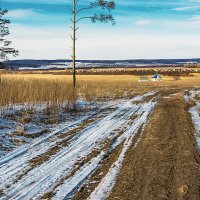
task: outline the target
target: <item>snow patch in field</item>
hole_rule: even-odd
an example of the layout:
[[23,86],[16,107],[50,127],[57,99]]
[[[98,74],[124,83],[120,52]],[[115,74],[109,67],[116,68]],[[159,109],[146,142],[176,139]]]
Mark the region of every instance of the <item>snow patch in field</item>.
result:
[[0,107],[0,159],[5,156],[6,156],[12,151],[16,151],[22,147],[27,145],[31,146],[38,138],[42,138],[46,136],[52,132],[67,126],[76,121],[88,116],[93,113],[97,111],[102,107],[107,107],[106,102],[86,102],[78,99],[77,103],[76,108],[82,112],[72,113],[67,111],[73,106],[69,106],[69,102],[65,102],[56,110],[51,113],[46,112],[46,109],[51,110],[47,102],[43,102],[30,104],[26,103],[22,104],[10,105],[4,107]]

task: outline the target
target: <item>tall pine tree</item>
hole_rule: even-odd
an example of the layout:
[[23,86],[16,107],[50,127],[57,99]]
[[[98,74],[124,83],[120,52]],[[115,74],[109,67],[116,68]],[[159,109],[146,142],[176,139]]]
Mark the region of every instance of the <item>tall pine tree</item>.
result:
[[[112,1],[100,0],[90,0],[92,1],[88,3],[88,6],[84,7],[78,8],[79,2],[80,4],[83,4],[78,1],[80,0],[72,0],[72,7],[68,6],[68,8],[72,14],[72,16],[71,20],[72,24],[71,29],[72,27],[72,33],[71,37],[73,41],[72,54],[72,58],[73,78],[73,83],[74,89],[76,86],[76,39],[77,41],[76,33],[78,29],[77,24],[80,21],[84,19],[89,19],[94,23],[99,22],[104,23],[111,22],[114,26],[115,22],[111,12],[116,6],[115,2],[111,0]],[[91,15],[85,15],[79,16],[79,14],[83,11],[91,10],[99,8],[104,12],[96,12]]]

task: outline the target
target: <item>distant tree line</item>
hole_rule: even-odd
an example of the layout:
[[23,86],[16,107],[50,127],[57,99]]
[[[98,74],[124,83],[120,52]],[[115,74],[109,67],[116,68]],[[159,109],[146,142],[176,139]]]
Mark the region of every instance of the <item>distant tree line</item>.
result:
[[[171,68],[167,69],[161,68],[163,69],[149,69],[143,68],[145,69],[127,69],[129,70],[123,69],[106,69],[108,70],[102,69],[97,70],[87,69],[79,69],[77,70],[77,74],[82,75],[124,75],[143,76],[151,76],[155,74],[158,74],[162,76],[172,76],[175,78],[173,79],[178,79],[182,76],[192,76],[193,73],[200,73],[200,68],[199,70],[189,69],[177,69]],[[30,74],[44,74],[63,75],[71,75],[73,74],[73,70],[7,70],[3,72],[6,73],[11,73]]]
[[200,68],[200,63],[194,63],[190,64],[184,64],[184,67],[191,68]]
[[[200,69],[199,71],[189,70],[175,69],[177,70],[171,69],[167,70],[157,69],[149,69],[135,70],[137,69],[129,70],[114,70],[110,69],[112,70],[77,70],[77,74],[82,75],[126,75],[143,76],[147,76],[157,74],[165,76],[177,76],[175,77],[184,76],[191,76],[191,73],[200,73]],[[59,75],[65,75],[63,74],[71,75],[72,73],[72,71],[71,70],[67,70],[67,72],[63,71],[59,71],[51,72],[52,74]]]

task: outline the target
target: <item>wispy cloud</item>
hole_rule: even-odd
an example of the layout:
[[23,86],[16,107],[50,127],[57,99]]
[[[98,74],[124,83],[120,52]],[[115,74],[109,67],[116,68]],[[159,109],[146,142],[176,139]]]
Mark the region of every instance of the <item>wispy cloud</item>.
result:
[[18,18],[34,17],[38,15],[38,13],[33,10],[29,9],[17,9],[15,10],[10,10],[7,15],[7,17],[16,19],[16,18],[20,19]]
[[[176,34],[177,35],[167,33],[159,34],[160,33],[150,34],[149,32],[135,33],[134,29],[129,29],[128,34],[126,29],[118,29],[114,31],[112,29],[101,31],[87,27],[80,30],[77,48],[77,58],[82,59],[120,59],[143,58],[179,58],[199,57],[199,51],[200,41],[198,35]],[[38,29],[32,27],[17,25],[11,25],[11,40],[13,40],[13,45],[20,50],[20,58],[50,59],[66,58],[70,59],[72,42],[67,32],[66,27],[45,27]],[[96,52],[102,52],[100,54]]]
[[184,7],[178,7],[173,9],[173,10],[178,11],[184,11],[189,10],[200,9],[200,6],[186,6]]
[[150,20],[137,20],[135,23],[136,25],[143,26],[152,24],[152,21]]

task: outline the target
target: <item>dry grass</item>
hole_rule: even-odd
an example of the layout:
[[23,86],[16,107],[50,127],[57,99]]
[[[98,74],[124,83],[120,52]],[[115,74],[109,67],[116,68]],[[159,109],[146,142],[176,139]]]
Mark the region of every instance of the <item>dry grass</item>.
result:
[[29,76],[31,77],[15,76],[3,75],[1,79],[0,90],[1,90],[0,97],[0,105],[3,106],[11,104],[22,103],[27,102],[25,103],[44,102],[51,102],[53,103],[58,102],[62,102],[67,99],[72,102],[76,97],[72,90],[70,85],[65,82],[67,81],[61,80],[57,81],[46,78],[36,78]]
[[0,91],[1,89],[0,98],[0,105],[3,106],[14,104],[27,103],[33,104],[37,102],[47,102],[51,104],[54,104],[66,102],[66,101],[73,102],[79,97],[83,98],[85,100],[89,101],[93,100],[97,98],[102,98],[109,97],[114,95],[118,97],[122,96],[126,90],[133,89],[133,82],[130,77],[128,80],[124,77],[109,77],[109,78],[101,76],[91,77],[78,77],[78,83],[76,91],[73,90],[70,76],[64,76],[42,75],[24,75],[14,74],[12,75],[2,75],[1,78]]
[[99,75],[81,75],[77,76],[77,80],[78,84],[75,93],[72,87],[72,77],[70,76],[46,74],[2,74],[0,80],[0,106],[6,106],[16,104],[21,104],[26,103],[33,104],[37,102],[47,102],[52,105],[56,104],[61,104],[66,101],[73,103],[79,98],[89,101],[102,98],[120,98],[124,96],[131,96],[135,94],[142,93],[146,92],[153,89],[166,86],[178,86],[187,87],[195,85],[197,86],[200,85],[200,76],[196,75],[193,77],[185,77],[180,80],[176,81],[169,77],[165,77],[164,80],[158,83],[146,82],[148,83],[138,83],[138,77],[129,75],[105,75],[107,76]]

